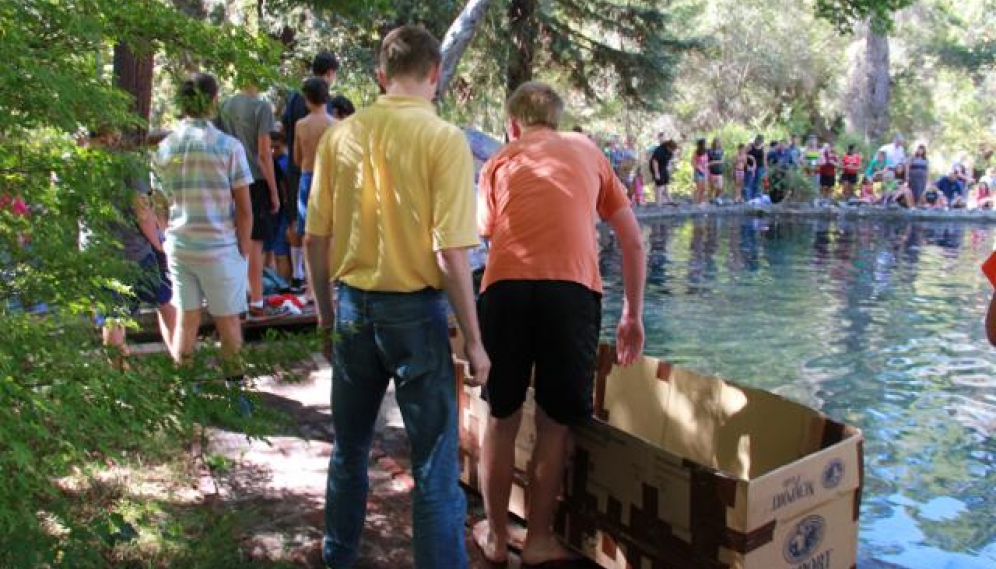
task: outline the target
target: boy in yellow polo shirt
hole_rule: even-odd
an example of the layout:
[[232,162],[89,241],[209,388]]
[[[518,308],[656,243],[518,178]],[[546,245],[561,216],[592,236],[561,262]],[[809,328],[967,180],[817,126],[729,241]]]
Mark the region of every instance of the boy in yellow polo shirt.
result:
[[[439,78],[441,55],[438,41],[422,28],[405,26],[388,33],[381,47],[377,77],[386,94],[325,134],[318,147],[306,222],[306,257],[321,327],[334,330],[332,416],[336,439],[330,463],[325,512],[324,563],[336,569],[354,565],[365,517],[368,453],[381,400],[392,377],[411,446],[414,483],[414,555],[416,569],[458,569],[467,567],[463,527],[467,503],[459,485],[456,389],[450,354],[445,304],[448,297],[467,342],[467,354],[477,383],[485,382],[491,365],[482,345],[474,305],[467,251],[478,244],[475,222],[472,154],[461,130],[439,118],[431,104]],[[333,312],[329,282],[336,281],[336,306]]]

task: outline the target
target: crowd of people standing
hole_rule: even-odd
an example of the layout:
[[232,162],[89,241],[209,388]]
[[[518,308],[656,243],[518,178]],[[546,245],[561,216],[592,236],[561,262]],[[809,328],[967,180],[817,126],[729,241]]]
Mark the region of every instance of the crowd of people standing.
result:
[[[177,87],[181,119],[151,153],[152,171],[170,207],[163,227],[135,228],[150,245],[146,262],[159,278],[152,301],[175,310],[163,337],[176,363],[183,366],[193,356],[203,308],[208,309],[221,340],[221,378],[234,385],[244,381],[240,361],[243,321],[281,315],[264,294],[263,274],[269,263],[289,277],[290,288],[306,285],[333,372],[331,406],[335,441],[328,472],[323,561],[335,569],[355,566],[366,516],[368,459],[378,408],[391,380],[411,445],[415,566],[420,569],[467,567],[464,531],[466,504],[459,484],[457,398],[449,330],[451,311],[462,334],[471,372],[466,382],[483,387],[491,407],[481,465],[487,517],[473,533],[486,558],[501,563],[508,557],[506,523],[515,441],[526,391],[532,379],[537,401],[535,472],[529,497],[530,525],[520,558],[533,566],[573,556],[553,534],[554,515],[570,444],[570,427],[591,416],[595,356],[601,329],[601,284],[594,217],[606,221],[618,234],[623,254],[624,304],[617,330],[617,359],[623,366],[634,362],[643,350],[642,304],[646,265],[641,234],[625,188],[602,150],[584,135],[558,131],[565,101],[550,85],[532,82],[521,85],[506,102],[510,142],[485,163],[476,185],[474,158],[464,131],[438,117],[433,103],[440,75],[441,45],[424,27],[402,26],[385,35],[378,57],[377,78],[383,94],[371,105],[356,112],[329,97],[339,64],[330,52],[315,57],[311,76],[285,101],[282,126],[258,85],[244,85],[231,97],[220,99],[218,81],[208,73],[193,73]],[[479,291],[474,291],[468,252],[488,242],[489,256]]]
[[[766,142],[764,135],[759,134],[751,141],[737,144],[735,153],[727,156],[721,139],[697,139],[687,159],[691,175],[691,204],[753,203],[763,204],[815,195],[814,205],[875,205],[905,208],[993,208],[993,184],[996,179],[996,168],[974,171],[964,152],[937,176],[931,177],[939,171],[928,157],[926,145],[920,143],[910,154],[905,138],[899,134],[868,157],[862,155],[854,143],[840,148],[811,134],[802,146],[797,136]],[[638,206],[651,202],[661,205],[674,205],[673,190],[675,175],[682,159],[678,142],[660,132],[657,146],[644,154],[645,169],[641,168],[631,140],[624,145],[613,139],[605,148],[605,153],[628,189],[633,203]],[[647,193],[644,187],[644,179],[653,180],[653,190]]]
[[[403,26],[386,35],[378,55],[377,80],[384,93],[371,105],[356,112],[347,100],[329,95],[340,64],[330,52],[314,57],[311,76],[287,98],[279,127],[273,107],[252,84],[222,102],[215,77],[196,72],[178,86],[182,119],[152,154],[153,171],[171,207],[163,236],[138,209],[143,262],[158,276],[155,303],[174,306],[163,336],[176,362],[183,365],[194,351],[204,305],[221,337],[223,379],[241,383],[242,320],[280,316],[282,307],[266,303],[262,274],[269,263],[314,302],[318,328],[333,371],[331,409],[336,438],[328,473],[323,560],[330,568],[354,567],[366,516],[368,460],[377,413],[391,380],[410,440],[414,485],[414,556],[417,569],[467,567],[464,539],[465,499],[459,486],[457,398],[448,327],[450,310],[462,334],[471,371],[467,382],[481,387],[491,409],[481,453],[481,484],[488,518],[474,528],[474,539],[490,562],[505,563],[508,555],[507,512],[513,476],[515,441],[528,388],[533,385],[536,404],[536,438],[528,504],[530,526],[521,555],[525,564],[537,565],[573,556],[551,530],[570,444],[571,427],[591,417],[595,356],[601,329],[601,283],[594,218],[606,222],[618,236],[622,252],[624,301],[616,332],[617,362],[628,366],[642,354],[644,338],[642,314],[646,263],[642,237],[631,205],[644,203],[644,163],[658,204],[676,203],[670,193],[680,152],[677,141],[665,138],[645,157],[615,140],[604,150],[583,134],[559,131],[565,101],[550,85],[531,81],[518,87],[505,103],[509,142],[485,163],[475,185],[474,159],[463,130],[439,118],[433,105],[442,65],[439,42],[421,27]],[[905,139],[898,135],[866,162],[853,144],[839,154],[832,144],[810,136],[802,147],[795,138],[767,143],[760,134],[728,156],[720,139],[698,139],[689,157],[695,204],[770,203],[789,198],[798,179],[819,190],[818,204],[895,204],[899,207],[992,207],[993,170],[977,181],[963,159],[933,182],[925,146],[907,156]],[[468,252],[487,240],[490,253],[479,290],[474,289]]]

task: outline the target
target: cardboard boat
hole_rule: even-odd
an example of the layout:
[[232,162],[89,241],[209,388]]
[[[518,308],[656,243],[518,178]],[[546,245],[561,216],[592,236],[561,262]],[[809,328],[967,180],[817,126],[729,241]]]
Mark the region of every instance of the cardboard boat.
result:
[[[593,419],[574,430],[575,453],[566,473],[556,529],[562,538],[585,556],[608,569],[850,569],[856,566],[858,520],[863,478],[863,439],[860,430],[833,420],[819,412],[771,393],[677,368],[656,358],[645,357],[625,369],[614,364],[614,348],[605,344],[599,348]],[[479,491],[478,455],[489,408],[477,388],[462,386],[464,365],[457,365],[460,394],[461,475],[464,485]],[[532,418],[534,406],[530,393],[516,444],[516,475],[509,511],[527,521],[526,502],[528,465],[535,436]],[[455,353],[460,354],[459,338],[454,338]]]

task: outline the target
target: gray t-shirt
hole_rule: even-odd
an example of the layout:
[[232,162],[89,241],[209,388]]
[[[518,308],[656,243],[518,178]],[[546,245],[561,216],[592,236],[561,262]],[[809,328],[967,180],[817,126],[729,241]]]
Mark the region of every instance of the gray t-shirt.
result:
[[275,128],[275,122],[272,108],[268,101],[257,95],[251,95],[244,92],[240,92],[223,102],[219,110],[219,125],[224,132],[238,139],[244,147],[253,179],[258,180],[264,180],[260,167],[258,136],[268,136]]

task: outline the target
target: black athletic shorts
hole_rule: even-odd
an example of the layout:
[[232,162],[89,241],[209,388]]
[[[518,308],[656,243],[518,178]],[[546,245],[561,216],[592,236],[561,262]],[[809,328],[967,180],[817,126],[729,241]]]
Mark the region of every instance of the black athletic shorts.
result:
[[250,187],[250,192],[253,221],[253,226],[251,234],[251,239],[255,241],[268,241],[272,240],[276,227],[276,216],[271,213],[271,202],[269,188],[265,180],[253,182]]
[[523,405],[535,366],[534,391],[536,402],[551,419],[561,424],[569,425],[581,423],[591,416],[595,365],[601,320],[601,295],[578,283],[562,281],[520,280],[503,280],[490,285],[479,299],[480,322],[484,345],[492,363],[489,379],[484,390],[484,397],[489,402],[492,417],[505,418],[515,413]]
[[834,175],[819,174],[820,186],[823,188],[834,188],[836,181]]
[[842,173],[840,179],[841,184],[848,183],[853,184],[857,184],[858,180],[858,175],[855,173]]

